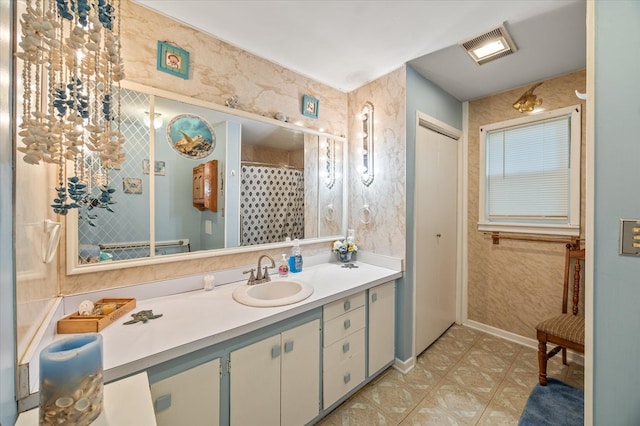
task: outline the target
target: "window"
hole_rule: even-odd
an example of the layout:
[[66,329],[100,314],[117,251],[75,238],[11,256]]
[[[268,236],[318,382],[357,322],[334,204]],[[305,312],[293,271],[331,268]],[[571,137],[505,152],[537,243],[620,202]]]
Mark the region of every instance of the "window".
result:
[[577,105],[548,112],[480,127],[480,151],[479,230],[566,235],[580,235],[580,159],[581,133],[581,106]]

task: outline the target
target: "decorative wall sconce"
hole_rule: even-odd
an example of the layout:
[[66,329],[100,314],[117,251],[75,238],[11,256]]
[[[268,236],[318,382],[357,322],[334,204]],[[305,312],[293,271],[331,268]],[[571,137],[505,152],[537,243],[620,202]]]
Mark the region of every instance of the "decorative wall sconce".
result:
[[[153,126],[154,129],[158,129],[162,127],[163,123],[161,116],[163,114],[159,113],[154,113]],[[146,127],[150,128],[151,126],[151,120],[150,113],[147,111],[144,112],[143,122]]]
[[374,108],[372,102],[366,102],[357,117],[362,121],[362,131],[359,135],[362,140],[362,163],[359,169],[362,181],[365,186],[369,186],[374,181],[374,129],[373,125],[374,121]]
[[[120,98],[119,83],[124,77],[124,69],[120,54],[120,0],[103,0],[99,2],[51,0],[26,0],[26,7],[20,21],[22,37],[19,45],[22,50],[15,55],[23,61],[22,77],[23,97],[22,120],[19,134],[24,145],[16,148],[24,154],[23,160],[30,164],[52,163],[58,166],[58,184],[52,206],[55,213],[65,215],[70,209],[83,207],[92,203],[90,189],[84,181],[84,163],[85,149],[94,152],[99,158],[100,165],[107,177],[107,185],[101,188],[100,204],[112,204],[111,195],[115,190],[108,188],[108,172],[110,168],[118,168],[124,159],[122,148],[124,138],[120,128]],[[72,167],[66,164],[69,160],[73,163]]]
[[324,150],[324,169],[322,172],[324,179],[325,186],[329,189],[333,188],[336,180],[335,167],[335,140],[327,138],[321,144]]
[[513,105],[513,108],[521,112],[530,112],[534,110],[536,106],[541,105],[543,101],[542,98],[539,98],[532,92],[543,83],[537,83],[529,88]]

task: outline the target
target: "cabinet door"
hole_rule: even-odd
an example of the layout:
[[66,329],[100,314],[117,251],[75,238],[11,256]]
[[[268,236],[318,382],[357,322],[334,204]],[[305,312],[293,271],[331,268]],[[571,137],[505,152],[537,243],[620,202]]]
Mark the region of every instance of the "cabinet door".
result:
[[369,321],[368,325],[369,347],[368,353],[369,367],[368,374],[372,375],[382,368],[388,363],[394,359],[395,315],[395,291],[394,282],[389,282],[378,286],[369,290]]
[[280,425],[280,375],[281,349],[280,335],[276,335],[234,351],[230,352],[230,424],[234,426],[257,425]]
[[193,168],[193,204],[204,204],[204,165],[199,165]]
[[156,420],[158,426],[189,425],[219,425],[220,385],[220,360],[216,359],[154,383],[150,387],[156,411]]
[[319,414],[320,340],[320,320],[315,320],[282,333],[282,345],[283,351],[281,367],[281,425],[305,425]]

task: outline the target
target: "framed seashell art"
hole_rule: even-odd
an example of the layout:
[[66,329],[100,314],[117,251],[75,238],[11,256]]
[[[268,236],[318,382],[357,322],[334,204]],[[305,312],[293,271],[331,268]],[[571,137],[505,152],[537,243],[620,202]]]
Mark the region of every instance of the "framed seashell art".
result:
[[181,114],[174,117],[167,126],[167,140],[170,146],[181,156],[192,159],[198,159],[203,158],[212,153],[216,145],[215,131],[207,121],[200,117],[192,114]]
[[302,115],[316,119],[318,118],[319,99],[313,97],[308,95],[304,95],[302,105]]
[[157,50],[157,69],[164,72],[180,77],[184,79],[189,79],[189,52],[176,46],[171,45],[164,41],[158,41]]

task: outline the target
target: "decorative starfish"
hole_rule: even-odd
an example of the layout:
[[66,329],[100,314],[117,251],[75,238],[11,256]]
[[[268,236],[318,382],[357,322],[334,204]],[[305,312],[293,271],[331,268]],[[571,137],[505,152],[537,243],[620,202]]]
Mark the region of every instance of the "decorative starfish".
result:
[[163,316],[163,314],[154,315],[152,311],[153,310],[145,310],[132,314],[133,320],[128,321],[124,323],[124,325],[133,324],[138,322],[142,322],[145,323],[149,320],[151,319],[155,319]]

